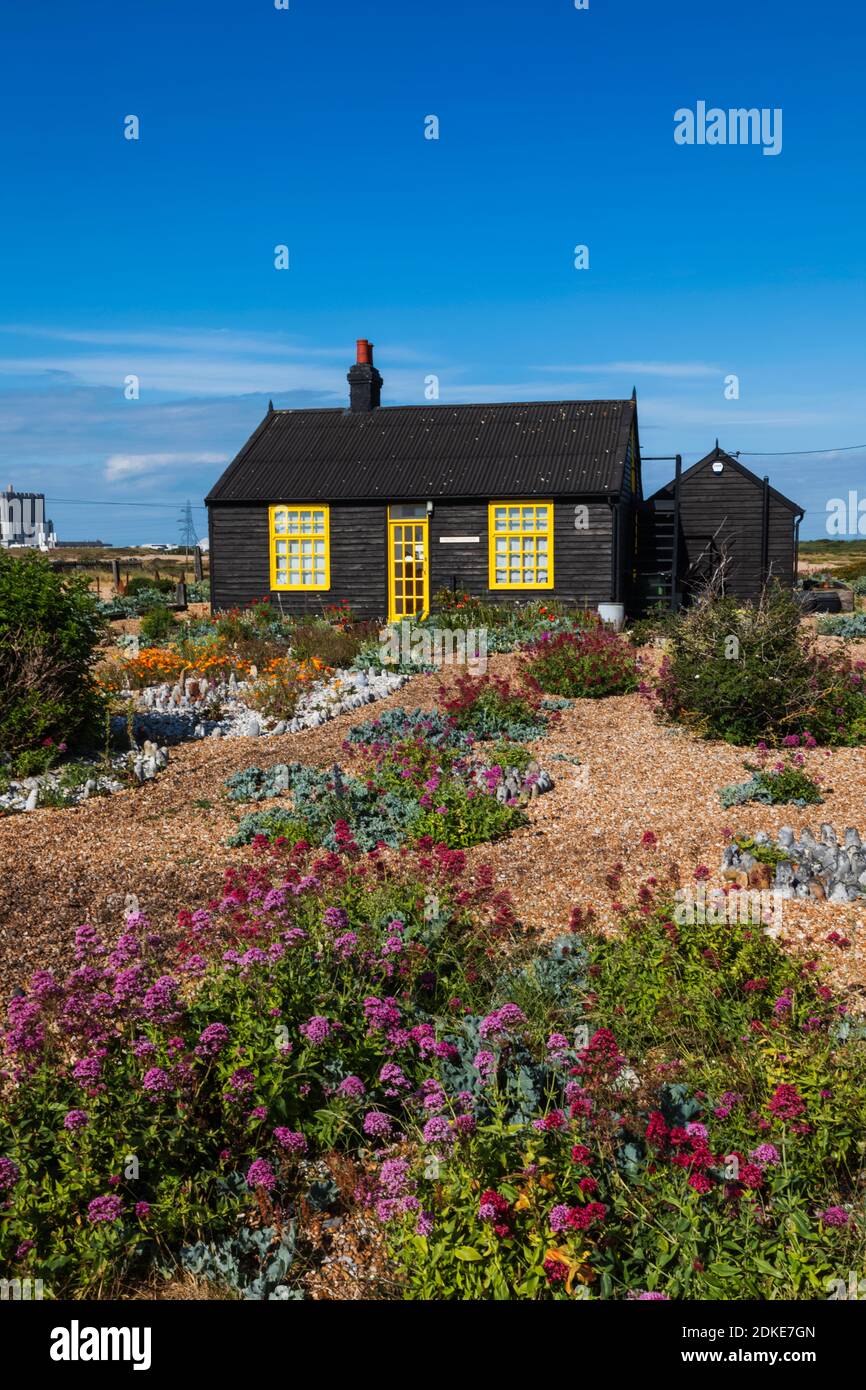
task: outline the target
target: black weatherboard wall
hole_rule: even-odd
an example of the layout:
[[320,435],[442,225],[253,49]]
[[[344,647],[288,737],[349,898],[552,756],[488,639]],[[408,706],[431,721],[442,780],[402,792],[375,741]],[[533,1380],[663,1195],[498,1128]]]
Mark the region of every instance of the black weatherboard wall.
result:
[[[387,508],[379,503],[330,504],[331,586],[326,592],[271,591],[267,505],[211,504],[210,511],[211,572],[212,604],[215,610],[240,607],[269,594],[274,604],[290,615],[320,612],[324,606],[347,600],[360,618],[379,618],[387,615]],[[561,499],[554,502],[554,588],[538,590],[490,590],[488,584],[488,502],[452,500],[435,503],[429,522],[430,594],[452,586],[495,602],[535,599],[554,599],[591,606],[610,600],[613,556],[611,507],[604,501],[579,502],[586,510],[588,527],[575,529],[575,508],[580,499]],[[440,538],[478,536],[478,541],[444,541]]]

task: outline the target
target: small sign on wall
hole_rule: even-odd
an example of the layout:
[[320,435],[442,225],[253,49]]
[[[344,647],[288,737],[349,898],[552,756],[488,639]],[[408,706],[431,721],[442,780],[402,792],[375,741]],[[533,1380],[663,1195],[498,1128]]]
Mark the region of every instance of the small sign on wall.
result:
[[480,535],[466,535],[464,536],[440,536],[439,541],[443,544],[476,544],[480,543]]

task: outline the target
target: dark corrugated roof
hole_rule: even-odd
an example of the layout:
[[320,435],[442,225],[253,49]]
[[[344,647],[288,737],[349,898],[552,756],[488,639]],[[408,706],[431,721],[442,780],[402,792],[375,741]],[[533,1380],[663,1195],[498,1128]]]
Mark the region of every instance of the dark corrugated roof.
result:
[[[710,453],[681,473],[681,484],[716,460],[720,460],[726,465],[752,482],[758,489],[762,489],[762,479],[736,458],[720,448],[718,444]],[[800,506],[770,485],[769,492],[772,498],[793,512],[804,516],[806,511]],[[674,497],[675,480],[671,480],[661,488],[647,500],[651,502],[657,499]]]
[[637,413],[635,400],[620,400],[445,406],[385,407],[366,413],[338,409],[270,411],[207,496],[209,502],[315,501],[454,497],[539,496],[547,494],[600,494],[620,491],[631,426]]

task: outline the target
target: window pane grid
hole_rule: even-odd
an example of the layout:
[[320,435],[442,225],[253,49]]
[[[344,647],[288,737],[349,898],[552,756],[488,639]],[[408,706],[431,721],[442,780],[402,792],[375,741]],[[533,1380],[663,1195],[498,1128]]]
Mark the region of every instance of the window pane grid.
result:
[[329,509],[325,507],[294,507],[279,505],[270,508],[271,583],[274,589],[292,589],[327,590],[330,586],[329,563]]
[[552,588],[552,542],[551,529],[553,514],[552,503],[518,503],[507,502],[489,504],[490,562],[489,584],[491,588]]

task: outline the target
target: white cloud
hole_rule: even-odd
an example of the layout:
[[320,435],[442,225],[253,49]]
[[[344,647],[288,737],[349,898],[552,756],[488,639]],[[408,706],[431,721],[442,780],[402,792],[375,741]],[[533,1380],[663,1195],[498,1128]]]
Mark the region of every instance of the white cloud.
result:
[[197,465],[223,465],[228,461],[225,455],[206,453],[147,453],[143,454],[112,454],[106,461],[104,475],[107,481],[116,481],[149,476],[167,468],[184,468]]

